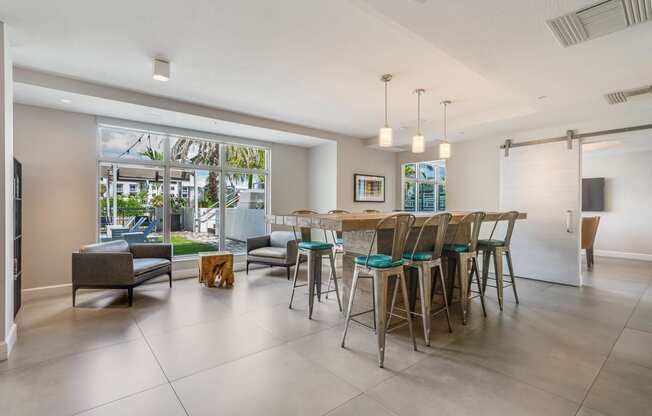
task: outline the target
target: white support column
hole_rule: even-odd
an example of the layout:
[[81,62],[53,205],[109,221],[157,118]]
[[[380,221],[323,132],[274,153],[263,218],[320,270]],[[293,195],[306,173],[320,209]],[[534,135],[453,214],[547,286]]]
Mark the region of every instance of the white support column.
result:
[[7,36],[7,28],[4,22],[0,22],[0,107],[1,112],[0,123],[0,277],[0,361],[7,359],[16,340],[17,335],[16,326],[14,322],[14,308],[13,237],[13,114],[12,63],[10,57]]

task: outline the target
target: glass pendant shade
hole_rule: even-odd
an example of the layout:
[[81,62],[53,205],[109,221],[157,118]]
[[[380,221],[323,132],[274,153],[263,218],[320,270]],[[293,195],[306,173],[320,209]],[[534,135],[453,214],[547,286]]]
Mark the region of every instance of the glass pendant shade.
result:
[[393,143],[393,135],[392,128],[387,126],[386,126],[379,129],[379,145],[382,147],[391,147]]
[[451,145],[448,141],[444,141],[439,144],[439,158],[442,159],[447,159],[451,157]]
[[425,150],[425,139],[423,135],[420,134],[418,135],[413,136],[412,141],[412,153],[423,153]]

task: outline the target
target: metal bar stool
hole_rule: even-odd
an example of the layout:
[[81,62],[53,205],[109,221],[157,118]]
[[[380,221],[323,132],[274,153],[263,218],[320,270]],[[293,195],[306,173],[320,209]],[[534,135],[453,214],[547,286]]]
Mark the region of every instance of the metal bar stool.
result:
[[[374,312],[374,320],[377,338],[379,367],[383,368],[384,364],[387,306],[388,282],[390,277],[395,276],[399,279],[405,305],[409,310],[409,302],[403,266],[402,256],[406,241],[415,219],[414,215],[401,213],[390,215],[379,222],[375,229],[367,256],[356,256],[355,265],[351,290],[349,299],[341,345],[344,349],[348,328],[353,317],[365,313]],[[360,278],[372,278],[374,298],[374,309],[351,315],[357,285]],[[393,229],[392,248],[391,255],[377,254],[372,255],[373,246],[377,239],[379,230],[387,228],[390,223],[394,225]],[[413,331],[410,310],[406,314],[410,334],[412,338],[414,349],[417,350],[416,342]]]
[[[311,241],[309,235],[310,229],[301,229],[302,238],[298,245],[297,257],[294,274],[292,291],[289,306],[291,310],[295,291],[299,287],[308,286],[309,306],[309,311],[308,318],[312,319],[315,295],[321,302],[321,294],[335,291],[340,311],[342,311],[342,307],[339,292],[334,257],[333,244],[319,241]],[[330,259],[329,287],[326,291],[322,291],[321,274],[321,259],[326,256]],[[303,284],[297,285],[299,266],[301,262],[301,256],[306,256],[308,265],[307,278],[307,284]],[[293,211],[291,215],[314,214],[318,213],[308,210]],[[299,240],[294,224],[292,227],[296,239]],[[330,290],[330,284],[332,280],[334,286],[334,290]],[[324,234],[326,237],[326,232],[324,229]]]
[[[452,217],[451,213],[440,213],[427,218],[421,228],[412,252],[403,253],[403,259],[406,266],[416,268],[418,272],[419,293],[421,304],[421,313],[412,312],[422,318],[426,346],[430,346],[431,321],[433,317],[445,311],[448,324],[449,332],[452,332],[445,278],[443,273],[441,257],[448,225]],[[432,272],[433,267],[438,271],[443,293],[444,306],[432,312],[432,299],[435,291],[436,281],[433,277]],[[427,226],[433,228],[434,246],[432,252],[426,251],[417,251]],[[394,290],[387,327],[389,328],[391,319],[394,313],[398,284],[397,280]]]
[[[478,295],[473,297],[480,297],[483,313],[486,318],[486,311],[484,301],[484,296],[478,270],[477,261],[477,250],[478,240],[481,224],[485,216],[485,212],[473,212],[464,216],[457,225],[453,241],[454,242],[444,245],[444,251],[445,255],[449,260],[449,266],[452,272],[453,277],[449,283],[450,287],[449,296],[453,296],[452,295],[456,273],[454,272],[457,268],[457,275],[459,283],[460,293],[460,302],[462,314],[462,322],[465,326],[467,322],[468,301],[469,303],[471,292]],[[458,243],[460,230],[465,229],[468,225],[470,228],[470,232],[464,243]],[[474,292],[471,289],[474,274],[475,274],[478,291]],[[451,300],[449,297],[449,305]]]
[[[335,263],[337,260],[337,254],[344,255],[344,251],[342,233],[341,231],[330,230],[331,238],[334,244],[333,248],[333,252],[335,257]],[[334,210],[330,210],[327,214],[349,214],[349,211],[336,209]],[[330,278],[327,287],[326,299],[328,299],[328,291],[330,290],[331,282]],[[328,238],[326,234],[325,235],[326,242],[328,242]]]
[[[503,310],[504,297],[503,290],[506,287],[512,286],[516,303],[519,303],[515,282],[512,262],[510,248],[511,239],[515,224],[519,214],[517,211],[509,211],[501,214],[494,224],[489,239],[478,240],[478,249],[482,254],[483,260],[482,279],[484,292],[486,289],[489,278],[488,274],[491,256],[493,255],[494,261],[495,278],[490,280],[495,280],[496,286],[488,285],[497,289],[497,294],[500,310]],[[498,223],[502,221],[507,221],[507,228],[505,236],[503,240],[493,239]],[[510,274],[511,282],[504,284],[502,256],[505,255]]]

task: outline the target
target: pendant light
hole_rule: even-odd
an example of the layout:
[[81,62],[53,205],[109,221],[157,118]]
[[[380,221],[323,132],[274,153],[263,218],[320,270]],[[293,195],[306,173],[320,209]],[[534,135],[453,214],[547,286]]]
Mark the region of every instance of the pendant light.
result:
[[417,107],[418,113],[417,124],[417,128],[416,135],[412,139],[412,153],[423,153],[425,150],[425,139],[421,131],[420,108],[421,94],[425,93],[425,89],[418,89],[413,92],[417,95],[418,106]]
[[393,143],[393,135],[392,128],[388,124],[388,114],[387,95],[388,83],[392,78],[392,74],[383,74],[380,79],[384,84],[385,102],[385,122],[383,127],[379,129],[379,143],[380,147],[391,147]]
[[443,105],[444,119],[443,125],[444,129],[444,135],[442,140],[439,145],[439,159],[447,159],[451,157],[451,145],[447,139],[447,105],[452,103],[450,100],[445,100],[440,103]]

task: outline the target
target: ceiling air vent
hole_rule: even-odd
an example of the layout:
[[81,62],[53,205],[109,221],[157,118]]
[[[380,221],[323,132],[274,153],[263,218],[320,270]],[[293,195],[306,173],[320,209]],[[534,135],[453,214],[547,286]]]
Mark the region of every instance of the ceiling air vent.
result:
[[605,97],[609,104],[619,104],[627,102],[631,98],[647,94],[652,94],[652,86],[643,87],[624,91],[619,91],[606,94],[605,93]]
[[548,26],[561,44],[566,47],[622,30],[626,28],[652,19],[652,0],[607,0],[547,21]]

